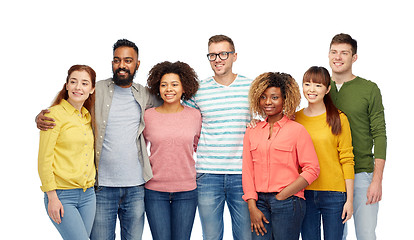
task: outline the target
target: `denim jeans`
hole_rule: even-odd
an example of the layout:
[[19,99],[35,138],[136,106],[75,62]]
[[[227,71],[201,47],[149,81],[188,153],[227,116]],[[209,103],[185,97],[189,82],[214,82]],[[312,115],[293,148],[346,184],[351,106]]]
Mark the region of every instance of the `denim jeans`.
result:
[[276,193],[258,193],[258,199],[256,203],[257,208],[261,211],[269,222],[268,224],[264,223],[267,233],[263,235],[257,235],[255,231],[252,233],[252,239],[269,240],[271,239],[276,240],[298,240],[300,234],[301,226],[306,209],[306,204],[304,199],[294,196],[289,197],[285,200],[276,200]]
[[197,176],[198,200],[198,207],[202,228],[204,240],[219,240],[223,239],[224,226],[223,219],[224,206],[226,201],[231,216],[233,239],[238,240],[251,239],[250,224],[250,216],[247,204],[242,198],[243,193],[242,184],[242,174],[217,174],[199,173]]
[[162,192],[145,189],[145,209],[151,232],[154,240],[189,240],[191,235],[193,225],[197,206],[197,189],[191,191],[177,192]]
[[[366,196],[368,188],[372,181],[373,173],[362,172],[355,174],[354,185],[354,200],[353,204],[354,210],[353,219],[354,217],[355,231],[358,240],[375,240],[376,236],[375,231],[377,223],[377,217],[379,208],[379,204],[378,202],[374,204],[366,205],[367,200],[367,196]],[[343,239],[346,239],[347,233],[345,229]],[[347,227],[344,228],[347,229]]]
[[116,220],[118,216],[120,222],[121,238],[123,240],[141,240],[143,231],[144,223],[144,186],[124,187],[106,187],[100,186],[96,191],[96,215],[92,230],[91,237],[92,240],[114,240],[115,236]]
[[[89,239],[95,215],[95,210],[96,202],[94,190],[93,188],[88,188],[85,192],[81,189],[56,190],[57,195],[63,206],[64,211],[64,215],[61,219],[61,223],[59,225],[51,219],[52,222],[59,232],[63,239],[68,240],[85,240]],[[46,192],[44,195],[44,202],[47,212],[48,206],[48,198]]]
[[321,216],[323,223],[324,240],[342,240],[344,226],[342,217],[343,207],[346,201],[346,193],[333,191],[319,191],[305,190],[306,206],[306,212],[304,220],[302,224],[302,240],[321,240]]

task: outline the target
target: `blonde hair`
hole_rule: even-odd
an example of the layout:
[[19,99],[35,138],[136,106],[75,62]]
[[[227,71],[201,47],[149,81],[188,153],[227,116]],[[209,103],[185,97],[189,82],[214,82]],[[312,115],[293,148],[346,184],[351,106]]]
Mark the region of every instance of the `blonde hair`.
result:
[[252,82],[249,92],[250,112],[251,116],[254,117],[258,115],[264,118],[267,117],[264,111],[260,106],[260,98],[266,89],[270,87],[276,87],[280,88],[283,98],[283,114],[291,119],[293,117],[300,103],[300,99],[301,97],[299,87],[297,83],[294,78],[290,75],[285,73],[275,72],[268,72],[260,75]]

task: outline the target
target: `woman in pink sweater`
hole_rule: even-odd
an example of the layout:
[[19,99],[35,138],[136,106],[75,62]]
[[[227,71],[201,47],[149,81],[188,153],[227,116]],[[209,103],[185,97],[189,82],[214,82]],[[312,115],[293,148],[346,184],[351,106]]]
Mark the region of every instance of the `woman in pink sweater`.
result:
[[150,145],[150,161],[154,177],[145,184],[145,207],[150,228],[154,240],[181,240],[190,239],[193,224],[197,205],[197,192],[195,162],[192,154],[196,151],[201,128],[201,115],[198,110],[181,105],[181,100],[188,100],[197,92],[198,88],[197,74],[188,64],[181,62],[172,63],[167,61],[155,65],[150,71],[147,82],[150,92],[160,97],[164,102],[161,106],[146,110],[144,116],[145,125],[144,134],[146,140]]

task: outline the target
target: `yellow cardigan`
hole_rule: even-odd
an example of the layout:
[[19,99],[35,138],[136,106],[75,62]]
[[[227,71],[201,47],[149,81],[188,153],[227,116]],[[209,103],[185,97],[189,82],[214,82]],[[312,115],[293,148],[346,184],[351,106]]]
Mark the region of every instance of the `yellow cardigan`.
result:
[[296,113],[296,121],[304,126],[311,136],[318,157],[320,168],[320,173],[319,178],[306,188],[307,190],[326,191],[333,191],[346,192],[345,179],[354,179],[354,159],[351,133],[348,119],[344,113],[340,113],[342,132],[338,135],[332,134],[330,126],[326,123],[326,113],[313,117],[305,116],[303,109]]
[[56,126],[52,129],[40,132],[39,150],[38,157],[38,170],[42,185],[41,190],[45,192],[57,189],[72,189],[81,188],[85,191],[88,188],[93,186],[95,181],[94,152],[94,138],[91,126],[91,117],[88,111],[83,107],[81,113],[65,100],[62,100],[60,104],[49,108],[50,112],[47,116],[55,119]]

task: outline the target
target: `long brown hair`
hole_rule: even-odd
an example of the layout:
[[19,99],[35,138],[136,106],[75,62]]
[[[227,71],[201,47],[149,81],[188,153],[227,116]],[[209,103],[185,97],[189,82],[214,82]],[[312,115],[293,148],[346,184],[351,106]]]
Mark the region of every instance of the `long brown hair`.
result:
[[[76,71],[84,71],[88,73],[91,79],[92,87],[95,88],[96,78],[96,74],[94,70],[90,67],[86,65],[74,65],[69,68],[67,76],[66,81],[62,88],[53,101],[51,106],[53,106],[58,105],[61,101],[63,99],[67,100],[69,97],[68,92],[66,89],[66,85],[68,82],[71,74]],[[91,116],[91,122],[93,129],[95,126],[95,113],[94,109],[95,99],[95,90],[92,94],[91,93],[85,102],[84,101],[83,107],[85,107],[89,112]]]
[[[341,124],[340,115],[339,111],[334,104],[329,94],[325,94],[323,100],[325,105],[326,111],[326,121],[331,128],[331,132],[335,135],[339,135],[341,132]],[[303,82],[311,82],[315,83],[322,84],[327,88],[330,88],[331,79],[330,75],[327,69],[323,67],[311,66],[305,73],[303,77]]]

